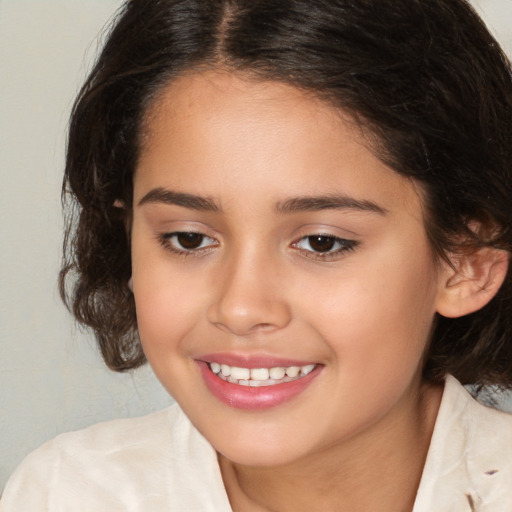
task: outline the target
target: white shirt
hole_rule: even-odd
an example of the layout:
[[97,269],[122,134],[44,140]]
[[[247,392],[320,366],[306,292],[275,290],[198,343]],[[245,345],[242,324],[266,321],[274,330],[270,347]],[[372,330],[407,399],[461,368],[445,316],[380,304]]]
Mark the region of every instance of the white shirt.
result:
[[[215,451],[194,427],[176,404],[163,411],[139,418],[108,421],[80,431],[61,435],[41,447],[26,458],[12,476],[5,489],[1,504],[1,512],[160,512],[232,512],[223,484]],[[478,404],[453,377],[447,377],[442,400],[413,512],[512,512],[512,416]]]

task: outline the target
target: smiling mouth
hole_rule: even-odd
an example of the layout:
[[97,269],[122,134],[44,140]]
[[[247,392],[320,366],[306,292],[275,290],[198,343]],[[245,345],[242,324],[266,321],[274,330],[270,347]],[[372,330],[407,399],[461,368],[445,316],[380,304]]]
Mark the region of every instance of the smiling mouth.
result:
[[212,372],[224,381],[242,386],[253,387],[272,386],[301,379],[313,371],[318,366],[314,364],[299,366],[262,368],[247,368],[231,366],[214,362],[212,362],[207,364],[211,372]]

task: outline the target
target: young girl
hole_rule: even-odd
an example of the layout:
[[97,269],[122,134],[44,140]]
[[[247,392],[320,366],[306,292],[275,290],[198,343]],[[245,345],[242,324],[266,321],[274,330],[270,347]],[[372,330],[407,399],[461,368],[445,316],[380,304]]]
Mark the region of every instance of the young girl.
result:
[[466,0],[130,0],[120,12],[103,51],[74,107],[70,129],[64,190],[71,210],[61,282],[62,294],[78,320],[94,329],[107,366],[121,372],[148,362],[178,404],[145,418],[112,421],[59,437],[28,456],[5,488],[1,511],[118,511],[251,512],[255,511],[504,512],[512,510],[512,417],[475,402],[460,384],[512,386],[512,278],[508,269],[512,243],[512,77],[507,59]]

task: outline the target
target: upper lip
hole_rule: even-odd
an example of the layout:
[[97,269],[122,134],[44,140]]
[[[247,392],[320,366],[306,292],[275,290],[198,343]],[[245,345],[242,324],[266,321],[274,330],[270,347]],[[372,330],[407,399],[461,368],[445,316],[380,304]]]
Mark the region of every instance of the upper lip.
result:
[[264,354],[245,354],[224,352],[206,354],[196,357],[196,360],[210,363],[215,362],[231,366],[251,369],[258,368],[288,367],[297,366],[299,367],[318,363],[308,360],[299,360],[272,355]]

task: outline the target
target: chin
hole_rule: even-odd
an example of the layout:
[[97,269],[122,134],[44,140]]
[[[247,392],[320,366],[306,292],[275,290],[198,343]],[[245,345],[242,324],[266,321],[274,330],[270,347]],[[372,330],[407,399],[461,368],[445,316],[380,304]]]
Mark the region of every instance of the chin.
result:
[[291,463],[298,459],[297,454],[282,453],[281,451],[273,451],[263,450],[256,448],[253,450],[241,449],[243,450],[236,450],[231,447],[222,452],[218,452],[232,463],[237,465],[249,467],[274,467],[283,466]]
[[[214,440],[210,441],[216,451],[234,464],[251,467],[274,467],[288,465],[306,456],[306,451],[300,449],[302,444],[294,442],[289,443],[284,439],[274,438],[271,442],[263,436],[256,440],[254,436],[250,436],[246,435],[236,439],[231,438],[218,443]],[[296,441],[293,435],[287,437],[292,441]]]

